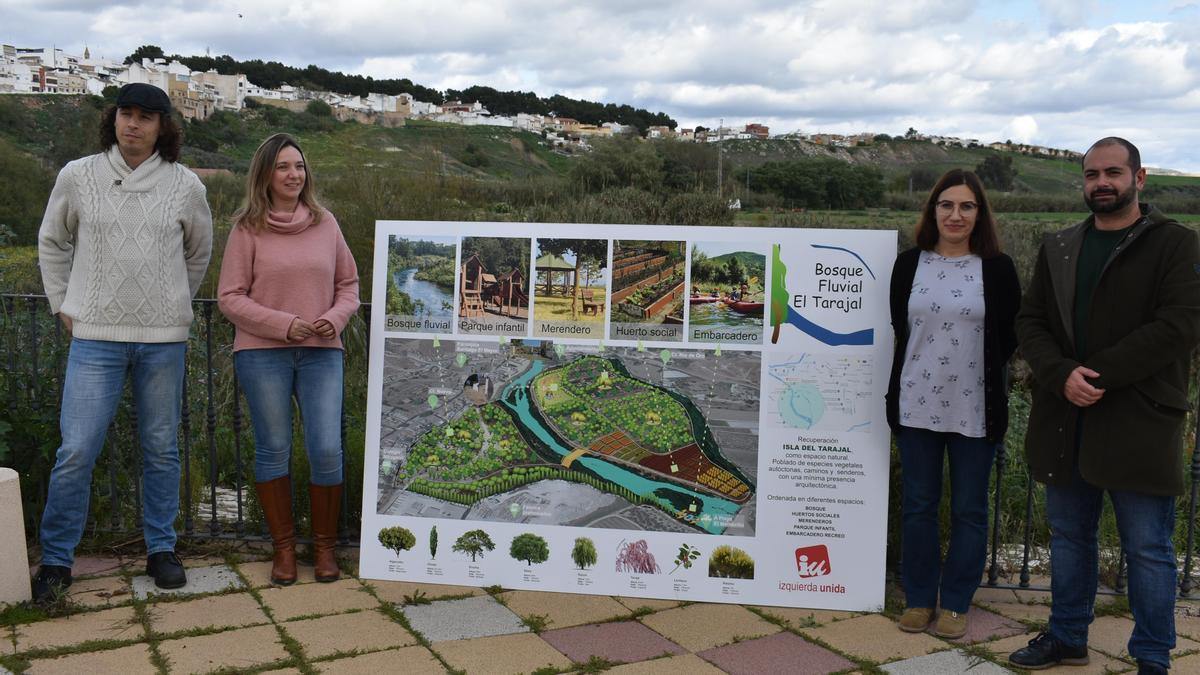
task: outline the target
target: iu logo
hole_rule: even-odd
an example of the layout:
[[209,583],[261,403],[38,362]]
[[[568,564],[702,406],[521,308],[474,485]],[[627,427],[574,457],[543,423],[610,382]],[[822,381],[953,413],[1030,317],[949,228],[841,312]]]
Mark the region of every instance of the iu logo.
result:
[[816,545],[796,549],[795,554],[798,571],[800,578],[809,578],[827,575],[832,572],[828,552],[826,545]]

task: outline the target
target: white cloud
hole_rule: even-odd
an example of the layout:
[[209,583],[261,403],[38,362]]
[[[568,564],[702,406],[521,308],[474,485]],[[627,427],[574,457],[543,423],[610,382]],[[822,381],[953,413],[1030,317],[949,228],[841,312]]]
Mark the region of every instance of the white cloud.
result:
[[1021,143],[1036,143],[1038,135],[1038,125],[1034,117],[1027,115],[1023,115],[1013,119],[1006,127],[1005,137]]
[[1099,12],[1101,6],[1099,0],[1038,0],[1037,5],[1048,22],[1050,29],[1054,31],[1078,27],[1087,23],[1088,19]]

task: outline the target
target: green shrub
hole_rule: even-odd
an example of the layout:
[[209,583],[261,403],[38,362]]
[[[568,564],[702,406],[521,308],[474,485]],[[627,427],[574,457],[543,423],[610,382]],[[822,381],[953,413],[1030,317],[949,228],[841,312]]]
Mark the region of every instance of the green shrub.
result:
[[754,560],[744,550],[727,545],[722,545],[715,548],[710,556],[708,572],[710,577],[750,579],[754,579]]
[[379,543],[385,548],[392,551],[399,555],[404,551],[412,549],[416,543],[415,535],[408,529],[400,526],[394,526],[381,529],[377,536]]

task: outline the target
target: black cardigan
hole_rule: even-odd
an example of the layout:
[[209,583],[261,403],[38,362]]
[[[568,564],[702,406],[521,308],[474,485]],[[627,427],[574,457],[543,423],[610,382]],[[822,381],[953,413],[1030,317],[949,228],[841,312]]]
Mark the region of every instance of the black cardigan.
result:
[[[1007,364],[1017,345],[1014,323],[1020,304],[1020,284],[1012,259],[1004,254],[982,260],[982,278],[985,304],[984,335],[985,428],[987,439],[998,443],[1003,437],[1008,426]],[[894,432],[899,430],[899,383],[909,336],[908,319],[908,304],[921,250],[913,247],[899,255],[893,268],[890,286],[890,314],[895,336],[894,356],[886,399],[887,420]]]

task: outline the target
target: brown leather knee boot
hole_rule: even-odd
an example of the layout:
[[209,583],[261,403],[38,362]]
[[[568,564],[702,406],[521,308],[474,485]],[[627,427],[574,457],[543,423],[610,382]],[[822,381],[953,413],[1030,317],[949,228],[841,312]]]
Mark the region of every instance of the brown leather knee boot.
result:
[[268,481],[254,483],[272,540],[274,553],[271,574],[271,582],[278,585],[285,586],[293,584],[297,578],[295,548],[295,532],[292,514],[292,504],[289,475]]
[[315,579],[319,582],[331,582],[340,579],[340,572],[334,552],[336,543],[338,518],[341,504],[342,484],[326,486],[310,484],[312,544],[313,550]]

